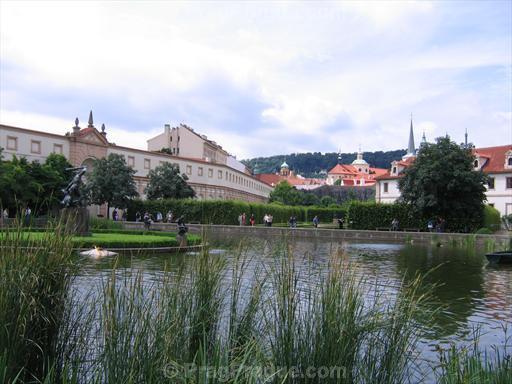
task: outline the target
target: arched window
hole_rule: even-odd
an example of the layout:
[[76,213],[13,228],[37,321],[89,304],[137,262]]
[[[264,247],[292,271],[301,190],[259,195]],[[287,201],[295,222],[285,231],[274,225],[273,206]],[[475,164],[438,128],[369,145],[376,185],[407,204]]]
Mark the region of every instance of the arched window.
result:
[[474,168],[478,168],[479,165],[478,160],[475,160],[474,163]]
[[508,166],[512,166],[512,157],[511,155],[508,159]]
[[397,168],[395,167],[392,168],[392,173],[395,174],[396,174],[397,170]]

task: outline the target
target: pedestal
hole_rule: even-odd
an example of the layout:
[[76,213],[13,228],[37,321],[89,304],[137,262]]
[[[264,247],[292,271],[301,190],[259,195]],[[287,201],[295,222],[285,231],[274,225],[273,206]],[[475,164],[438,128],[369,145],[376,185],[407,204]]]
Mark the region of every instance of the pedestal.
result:
[[90,236],[89,227],[89,214],[87,208],[83,207],[71,207],[67,208],[63,208],[61,211],[61,223],[64,233],[71,235],[84,236]]
[[182,235],[178,234],[177,233],[176,237],[178,243],[178,246],[183,248],[188,246],[187,238],[187,234],[186,233]]

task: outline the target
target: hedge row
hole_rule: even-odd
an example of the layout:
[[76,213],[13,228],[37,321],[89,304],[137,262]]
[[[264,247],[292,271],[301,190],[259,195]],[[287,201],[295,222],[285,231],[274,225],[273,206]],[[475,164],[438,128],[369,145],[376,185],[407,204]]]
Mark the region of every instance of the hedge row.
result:
[[[384,204],[369,202],[352,202],[349,206],[347,216],[348,227],[352,229],[371,230],[378,228],[391,227],[391,222],[396,218],[399,222],[400,229],[409,228],[418,229],[422,231],[426,231],[428,221],[435,218],[420,217],[415,215],[407,205],[398,203],[392,204]],[[456,232],[461,233],[474,232],[482,226],[482,222],[477,216],[473,218],[465,218],[445,217],[445,232]],[[487,218],[488,227],[495,227],[496,216],[492,207],[486,206],[484,212]],[[499,218],[499,212],[497,217]]]
[[338,217],[344,217],[346,212],[345,208],[330,208],[290,206],[275,204],[250,203],[232,200],[204,200],[182,199],[168,199],[164,200],[133,200],[128,207],[128,220],[134,221],[137,210],[142,214],[146,211],[155,216],[157,211],[161,212],[164,217],[169,210],[173,212],[174,220],[183,215],[187,223],[238,225],[238,218],[241,213],[245,213],[247,224],[252,213],[256,220],[256,224],[262,224],[264,215],[270,213],[273,217],[273,223],[286,223],[291,216],[295,216],[298,221],[311,221],[315,215],[318,215],[321,222],[332,222],[333,218]]
[[424,229],[426,225],[421,218],[413,217],[410,211],[405,205],[397,204],[382,204],[370,202],[354,202],[349,205],[347,216],[348,227],[352,229],[371,230],[381,227],[390,227],[392,221],[396,218],[399,222],[400,228],[415,228]]

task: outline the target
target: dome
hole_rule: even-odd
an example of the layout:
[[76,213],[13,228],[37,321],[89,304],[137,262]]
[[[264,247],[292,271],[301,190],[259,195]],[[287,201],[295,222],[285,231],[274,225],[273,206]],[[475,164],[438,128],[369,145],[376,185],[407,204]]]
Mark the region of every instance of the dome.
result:
[[288,164],[285,162],[287,161],[284,162],[281,164],[281,168],[289,168]]
[[368,165],[368,163],[363,159],[358,159],[354,160],[351,164],[354,165]]

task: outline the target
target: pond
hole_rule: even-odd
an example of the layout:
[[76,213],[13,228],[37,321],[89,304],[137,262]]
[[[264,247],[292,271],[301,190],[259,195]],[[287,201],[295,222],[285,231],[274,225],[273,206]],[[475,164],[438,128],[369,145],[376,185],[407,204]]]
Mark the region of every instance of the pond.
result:
[[[457,344],[468,343],[474,339],[474,333],[478,330],[480,347],[492,350],[492,346],[504,347],[507,337],[507,331],[512,322],[512,266],[491,266],[487,264],[484,250],[460,247],[437,246],[429,244],[393,244],[362,242],[342,242],[334,244],[310,240],[297,240],[290,244],[296,268],[315,269],[323,273],[333,252],[342,252],[345,262],[351,266],[355,274],[364,280],[365,297],[385,293],[392,301],[401,283],[411,281],[419,274],[424,275],[420,290],[431,290],[432,298],[427,304],[436,312],[432,320],[420,326],[424,327],[419,347],[427,382],[434,380],[428,372],[430,364],[436,364],[439,349],[446,349],[453,343]],[[166,270],[172,272],[192,262],[199,255],[192,253],[180,255],[123,255],[116,261],[116,273],[140,271],[147,282],[158,281]],[[253,241],[243,249],[248,259],[248,270],[271,268],[276,258],[275,249],[283,246],[281,242]],[[74,285],[82,292],[111,274],[114,263],[112,259],[86,260]],[[220,256],[229,263],[233,263],[237,248],[219,246],[209,251]],[[299,283],[305,287],[316,282],[303,280]],[[245,284],[251,284],[251,278],[249,273]],[[228,273],[225,277],[227,285],[231,277]]]

